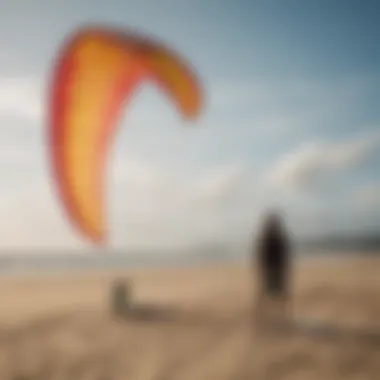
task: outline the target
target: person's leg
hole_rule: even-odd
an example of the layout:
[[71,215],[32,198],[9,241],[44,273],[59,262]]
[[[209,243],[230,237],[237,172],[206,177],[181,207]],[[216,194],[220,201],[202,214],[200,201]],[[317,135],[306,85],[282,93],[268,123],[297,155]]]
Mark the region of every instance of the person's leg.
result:
[[253,317],[255,326],[256,326],[260,325],[265,317],[266,310],[266,299],[263,289],[259,289],[256,299],[254,303],[253,312]]
[[281,283],[279,273],[274,267],[267,267],[262,270],[260,285],[255,302],[254,313],[253,312],[254,320],[254,325],[259,328],[265,328],[278,319],[280,311],[280,307]]
[[287,284],[285,283],[285,279],[279,271],[267,277],[268,281],[266,284],[267,286],[262,288],[257,297],[254,318],[255,316],[255,326],[261,328],[265,328],[272,325],[287,323],[292,314],[292,307]]
[[287,317],[288,304],[288,300],[286,294],[280,294],[278,297],[276,304],[276,319],[281,320],[282,320]]
[[265,328],[270,320],[271,312],[272,314],[273,303],[271,286],[267,276],[264,275],[257,293],[253,311],[254,325],[257,328],[261,329]]
[[284,303],[284,311],[286,318],[290,320],[291,318],[292,320],[294,312],[293,307],[293,298],[289,290],[287,290],[285,294]]
[[253,295],[252,313],[254,325],[259,324],[263,316],[265,305],[266,281],[266,277],[265,268],[260,267],[256,273],[256,286],[252,287],[256,289]]
[[283,273],[281,274],[282,280],[281,278],[282,286],[282,307],[283,311],[282,311],[284,318],[291,318],[292,314],[292,304],[290,284],[290,274],[288,268],[284,267]]

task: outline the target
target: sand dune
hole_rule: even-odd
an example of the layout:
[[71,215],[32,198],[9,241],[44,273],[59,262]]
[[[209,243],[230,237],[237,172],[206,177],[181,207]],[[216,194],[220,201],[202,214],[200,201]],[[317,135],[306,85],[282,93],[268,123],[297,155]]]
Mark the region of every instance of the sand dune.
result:
[[[252,296],[248,269],[242,265],[224,265],[199,268],[133,271],[122,273],[94,273],[85,275],[6,278],[0,279],[0,379],[51,380],[103,380],[131,379],[135,380],[226,379],[303,379],[380,379],[380,346],[378,341],[365,339],[355,341],[347,336],[309,334],[308,330],[295,332],[254,332],[249,316]],[[320,259],[305,261],[296,265],[294,285],[295,293],[294,305],[296,318],[305,321],[317,318],[331,325],[380,330],[380,259],[355,259],[333,260]],[[113,279],[122,275],[134,280],[136,302],[141,305],[150,305],[150,310],[161,312],[151,314],[149,318],[116,319],[108,313],[108,290]]]

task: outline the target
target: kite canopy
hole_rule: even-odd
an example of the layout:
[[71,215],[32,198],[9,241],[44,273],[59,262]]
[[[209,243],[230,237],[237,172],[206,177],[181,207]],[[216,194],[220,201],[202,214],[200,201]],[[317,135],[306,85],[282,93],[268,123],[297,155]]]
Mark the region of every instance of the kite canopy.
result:
[[104,243],[106,239],[106,229],[104,199],[104,185],[106,157],[112,137],[124,106],[131,98],[136,87],[144,80],[150,80],[156,83],[172,100],[181,114],[186,118],[192,119],[197,117],[200,112],[202,104],[202,93],[199,82],[190,67],[177,55],[166,47],[152,39],[134,33],[106,27],[86,27],[80,29],[70,36],[56,59],[51,86],[51,95],[49,109],[49,127],[50,149],[54,178],[64,208],[73,223],[84,235],[95,243]]

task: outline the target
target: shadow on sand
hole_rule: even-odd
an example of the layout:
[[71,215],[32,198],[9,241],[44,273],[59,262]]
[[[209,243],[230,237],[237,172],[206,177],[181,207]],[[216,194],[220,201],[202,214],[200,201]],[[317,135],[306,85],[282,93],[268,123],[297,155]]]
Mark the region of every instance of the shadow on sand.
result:
[[175,304],[157,304],[136,302],[133,298],[133,285],[132,281],[124,279],[116,279],[112,285],[110,293],[110,311],[115,320],[123,320],[132,322],[153,323],[168,323],[172,325],[209,325],[213,323],[224,323],[226,319],[229,319],[231,313],[222,314],[215,311],[204,308],[197,310],[191,309],[187,309]]
[[[186,310],[174,305],[166,305],[142,304],[133,302],[132,297],[132,282],[124,279],[118,279],[114,282],[111,292],[112,311],[115,318],[121,320],[140,322],[168,323],[172,325],[188,325],[209,326],[212,324],[224,324],[228,318],[227,315],[221,315],[220,312],[211,312],[211,310]],[[338,341],[350,341],[358,344],[362,344],[380,347],[380,329],[365,327],[350,327],[337,324],[332,324],[327,321],[311,319],[295,318],[269,323],[267,322],[263,328],[259,327],[259,332],[279,333],[285,336],[296,336],[298,335],[337,342]],[[246,316],[242,318],[248,321],[252,316],[248,313],[244,313]]]
[[211,326],[216,326],[223,325],[231,320],[238,319],[241,321],[246,318],[240,313],[231,313],[215,312],[206,309],[194,310],[185,309],[177,305],[168,305],[142,304],[136,303],[123,311],[113,315],[114,320],[137,323],[157,323],[174,327],[184,327],[207,328]]
[[123,310],[118,312],[115,317],[120,320],[136,321],[147,322],[171,322],[180,319],[180,309],[174,306],[170,306],[147,304],[135,304]]

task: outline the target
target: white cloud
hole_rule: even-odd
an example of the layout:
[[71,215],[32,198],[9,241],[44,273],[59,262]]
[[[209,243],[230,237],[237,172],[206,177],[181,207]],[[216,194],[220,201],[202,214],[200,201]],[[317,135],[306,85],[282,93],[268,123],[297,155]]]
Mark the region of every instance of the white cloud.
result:
[[42,83],[37,78],[31,77],[2,77],[0,80],[0,114],[2,117],[21,118],[25,118],[31,121],[40,121],[42,117],[42,109],[43,105],[42,96]]
[[2,217],[0,228],[1,249],[24,248],[47,248],[54,247],[68,249],[77,249],[84,245],[72,232],[68,226],[65,219],[61,217],[59,206],[55,198],[47,181],[40,180],[29,184],[30,185],[8,197],[5,205],[3,204],[1,209]]
[[380,147],[380,134],[365,135],[355,139],[336,142],[328,142],[316,141],[302,145],[301,147],[285,156],[273,167],[268,176],[268,181],[277,187],[298,190],[306,187],[317,186],[319,182],[331,177],[331,175],[357,167],[367,162]]
[[[110,181],[107,207],[109,211],[110,247],[149,247],[154,248],[180,246],[191,246],[197,242],[217,240],[222,236],[227,242],[234,233],[223,221],[229,219],[228,210],[224,209],[224,203],[219,201],[229,194],[232,198],[235,192],[234,187],[244,186],[244,181],[239,185],[240,178],[244,179],[248,176],[242,167],[234,166],[219,167],[203,175],[187,176],[180,172],[170,171],[168,168],[142,161],[130,157],[124,160],[123,170],[121,165],[116,165]],[[53,247],[65,249],[80,249],[87,244],[67,222],[59,204],[48,182],[42,179],[39,183],[13,196],[1,210],[3,217],[0,226],[0,245],[5,248],[19,247],[34,248]],[[239,202],[235,202],[237,208],[242,208],[248,199],[244,198]],[[239,230],[239,223],[234,227]]]
[[[138,169],[141,163],[128,161],[124,167],[123,179],[116,184],[112,197],[114,225],[120,226],[114,230],[114,236],[115,244],[141,244],[154,246],[191,245],[207,240],[218,240],[222,234],[224,239],[229,240],[236,231],[228,231],[229,227],[223,221],[230,219],[238,208],[244,219],[244,208],[247,198],[239,196],[250,180],[250,173],[241,165],[228,165],[216,167],[197,173],[187,173],[180,170],[170,170],[166,167],[152,165],[149,170],[146,165],[142,164],[142,172]],[[122,193],[124,197],[124,202],[120,201]],[[232,201],[234,208],[229,207]],[[238,223],[234,228],[240,228]]]
[[236,198],[243,187],[247,185],[247,177],[248,169],[242,165],[236,164],[232,164],[215,170],[211,173],[207,173],[204,177],[203,181],[196,185],[192,196],[193,201],[201,206],[206,204],[209,206],[211,202],[212,204],[220,205],[228,201],[232,198]]
[[361,187],[355,191],[353,197],[354,203],[366,211],[372,211],[376,213],[380,211],[380,183],[374,182]]
[[[283,204],[280,198],[276,199],[268,186],[242,165],[226,165],[191,175],[185,172],[172,170],[167,167],[131,157],[124,157],[123,164],[115,165],[109,181],[107,201],[110,248],[148,248],[153,249],[183,247],[191,247],[199,243],[212,242],[236,242],[245,243],[249,241],[263,211],[268,207],[282,205],[287,215],[291,230],[297,234],[312,233],[325,233],[332,229],[349,225],[353,228],[370,223],[369,213],[350,200],[343,199],[337,204],[320,199],[314,202],[298,196]],[[1,248],[55,248],[71,250],[79,250],[90,246],[67,221],[59,203],[47,180],[41,180],[11,196],[1,207],[0,240]],[[378,194],[374,191],[362,189],[362,199]]]

